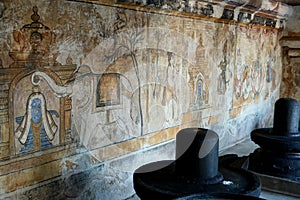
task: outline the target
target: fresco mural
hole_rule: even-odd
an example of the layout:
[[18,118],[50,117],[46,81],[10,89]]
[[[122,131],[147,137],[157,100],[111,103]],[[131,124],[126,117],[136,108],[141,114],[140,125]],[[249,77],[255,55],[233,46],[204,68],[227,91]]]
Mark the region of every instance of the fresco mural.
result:
[[227,55],[229,51],[228,52],[227,41],[225,41],[223,52],[223,58],[218,67],[221,71],[218,78],[218,82],[217,89],[218,93],[224,95],[226,91],[228,83],[229,83],[228,71],[228,67],[227,65],[229,64],[227,59]]
[[[140,124],[140,130],[142,135],[143,133],[143,113],[141,105],[141,81],[139,65],[138,61],[136,57],[136,51],[138,47],[137,45],[144,39],[143,36],[144,32],[145,20],[142,16],[142,18],[135,17],[131,22],[133,23],[129,25],[129,28],[127,25],[125,32],[124,31],[122,35],[125,37],[118,37],[121,35],[117,35],[114,42],[115,48],[111,50],[113,51],[110,55],[106,55],[106,59],[112,61],[113,61],[122,55],[129,55],[132,61],[132,63],[135,73],[137,81],[138,87],[138,105]],[[117,12],[117,21],[124,22],[122,23],[126,22],[126,15],[121,15],[125,18],[123,20]],[[117,24],[116,28],[120,28]]]
[[264,30],[262,39],[266,44],[267,40],[268,37],[272,48],[269,49],[264,51],[265,56],[266,54],[265,60],[263,63],[264,66],[266,66],[266,72],[265,79],[266,77],[267,86],[270,94],[270,91],[275,89],[276,87],[276,81],[281,79],[282,78],[278,77],[278,70],[277,70],[275,65],[273,64],[277,62],[278,56],[274,57],[271,52],[273,51],[271,50],[276,50],[277,54],[279,53],[278,49],[280,49],[280,46],[274,41],[281,35],[277,35],[279,34],[277,30]]
[[[263,48],[257,44],[261,43],[265,44],[266,35],[268,34],[271,37],[277,37],[277,32],[268,31],[264,31],[259,28],[249,28],[240,26],[239,31],[238,39],[242,41],[246,44],[248,44],[244,46],[251,46],[256,49],[256,53],[249,52],[248,48],[237,48],[236,72],[236,76],[234,77],[235,91],[235,100],[234,104],[239,105],[247,102],[261,94],[261,93],[264,88],[268,94],[269,92],[268,86],[267,84],[272,82],[273,83],[277,80],[276,72],[270,64],[270,59],[277,59],[276,56],[271,58],[268,51],[273,50],[277,50],[276,55],[279,52],[277,47],[272,41],[268,48]],[[276,86],[272,84],[271,85],[272,90],[274,90]],[[247,41],[243,41],[248,37]]]
[[212,44],[208,44],[213,46],[216,49],[213,55],[213,62],[217,64],[217,69],[216,73],[217,82],[216,89],[218,94],[222,96],[226,94],[227,90],[230,86],[232,83],[232,78],[233,72],[232,74],[235,58],[235,57],[234,53],[236,49],[236,45],[234,41],[236,40],[236,27],[232,26],[225,26],[221,24],[219,24],[214,27],[215,31],[215,33],[211,36]]
[[[220,24],[216,25],[209,23],[197,24],[192,20],[186,20],[183,33],[177,32],[182,25],[173,23],[173,17],[167,17],[166,22],[162,22],[157,16],[146,17],[143,13],[135,13],[131,11],[119,9],[112,9],[112,15],[101,17],[103,25],[100,29],[100,42],[95,51],[91,51],[81,62],[85,64],[91,73],[90,77],[97,77],[103,74],[119,74],[120,80],[115,89],[107,89],[111,86],[103,86],[103,91],[109,91],[110,95],[114,95],[116,102],[122,102],[120,107],[112,107],[108,104],[99,106],[99,98],[101,81],[92,81],[86,85],[89,89],[85,95],[86,99],[81,101],[88,103],[80,109],[74,108],[75,117],[79,120],[75,126],[86,146],[93,149],[125,140],[155,132],[181,123],[185,114],[188,110],[210,108],[210,98],[212,87],[220,95],[224,95],[228,92],[234,92],[234,97],[232,103],[232,107],[239,107],[247,104],[261,94],[266,82],[266,67],[261,65],[266,61],[259,60],[261,54],[265,54],[264,48],[259,45],[263,37],[263,29],[257,27],[235,26]],[[210,77],[215,75],[208,66],[215,66],[211,68],[217,71],[217,81],[211,81]],[[214,30],[214,35],[203,30],[210,27]],[[104,22],[113,22],[114,26],[109,28]],[[91,98],[89,94],[92,90],[96,91],[95,97]],[[188,103],[183,106],[180,99],[186,99]],[[237,45],[236,40],[240,43],[246,43],[245,47]],[[178,41],[177,45],[170,43],[170,39]],[[183,84],[188,85],[187,91],[183,91]],[[95,61],[102,62],[101,66],[94,65]],[[184,81],[179,85],[175,84],[178,79]],[[185,42],[181,49],[179,47],[183,39]],[[85,118],[95,118],[88,123]],[[80,81],[81,75],[78,75],[78,85]],[[91,86],[99,84],[96,89]],[[124,132],[123,130],[129,130],[130,134]],[[245,49],[248,44],[250,49]],[[90,129],[89,126],[98,128]],[[109,79],[113,85],[113,79]],[[130,21],[128,16],[132,16]]]
[[[24,92],[24,84],[29,86],[28,81],[20,81],[20,86],[19,83],[15,89],[16,95],[14,105],[15,120],[14,127],[16,127],[15,132],[16,140],[15,144],[16,148],[16,153],[24,153],[36,151],[48,148],[59,144],[59,132],[60,126],[59,113],[59,106],[49,106],[49,102],[51,102],[50,105],[59,105],[59,100],[54,100],[56,99],[54,95],[47,95],[47,99],[49,99],[48,103],[45,96],[41,91],[40,85],[35,85],[33,84],[31,92]],[[19,96],[16,94],[23,94],[27,95],[29,93],[26,101],[26,96]],[[43,87],[43,92],[50,91]],[[49,110],[47,107],[53,108]]]
[[[194,71],[196,72],[190,72],[192,77],[193,75],[194,77],[192,80],[192,82],[193,94],[191,95],[194,101],[192,105],[191,106],[192,108],[197,110],[200,109],[204,109],[208,107],[210,102],[209,101],[209,92],[207,84],[207,82],[205,79],[205,75],[203,75],[201,71],[197,70]],[[199,74],[196,74],[197,73]]]
[[121,103],[120,100],[120,75],[118,74],[102,74],[99,78],[97,86],[96,95],[96,107],[100,107],[109,106],[118,105]]
[[46,103],[45,98],[43,94],[38,92],[39,89],[33,89],[35,90],[28,99],[27,105],[27,110],[24,116],[17,117],[16,120],[19,126],[16,130],[16,134],[20,143],[25,146],[21,147],[20,153],[32,152],[37,150],[46,149],[52,146],[52,141],[58,129],[58,127],[54,121],[52,116],[60,117],[57,111],[53,110],[48,111],[46,107]]
[[[179,129],[187,127],[208,127],[217,131],[221,140],[221,148],[237,143],[247,136],[253,127],[270,123],[274,100],[278,97],[281,73],[281,58],[279,40],[280,31],[277,23],[280,18],[275,12],[267,15],[273,19],[269,24],[264,17],[249,18],[249,15],[264,14],[263,9],[258,13],[252,7],[240,13],[240,5],[232,5],[223,13],[208,2],[180,1],[146,1],[158,7],[167,6],[171,9],[148,12],[149,7],[130,5],[121,3],[111,4],[106,1],[81,2],[52,0],[22,2],[14,0],[9,2],[5,0],[5,8],[0,19],[0,33],[5,39],[0,38],[1,53],[0,74],[0,163],[4,173],[0,173],[1,189],[0,196],[5,193],[12,193],[26,198],[32,195],[41,195],[44,190],[53,198],[77,198],[90,197],[91,191],[99,191],[109,199],[115,199],[117,193],[125,200],[133,190],[131,177],[133,168],[152,159],[165,158],[171,155],[169,146],[165,149],[161,146],[173,142]],[[152,156],[139,153],[150,150]],[[134,159],[130,160],[127,156],[133,155]],[[118,166],[117,161],[125,163]],[[233,17],[231,11],[237,12]],[[95,196],[101,193],[94,192]]]
[[24,25],[19,29],[15,26],[12,32],[12,48],[9,54],[13,62],[1,72],[1,77],[8,77],[5,79],[6,89],[2,90],[3,98],[7,97],[11,101],[7,102],[7,107],[2,110],[5,112],[10,111],[7,115],[10,120],[2,120],[1,123],[5,130],[6,135],[2,135],[2,141],[6,148],[2,153],[0,157],[14,156],[18,154],[30,153],[48,149],[63,144],[71,142],[71,111],[70,102],[71,104],[70,92],[61,87],[65,85],[73,79],[76,66],[69,63],[63,66],[55,61],[57,55],[56,48],[52,48],[55,44],[55,33],[39,21],[40,17],[38,13],[38,9],[35,5],[32,10],[31,23]]

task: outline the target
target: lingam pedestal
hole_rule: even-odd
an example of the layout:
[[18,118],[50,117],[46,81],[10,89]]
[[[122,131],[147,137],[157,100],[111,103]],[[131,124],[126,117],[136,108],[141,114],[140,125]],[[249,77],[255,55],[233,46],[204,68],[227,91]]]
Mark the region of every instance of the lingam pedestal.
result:
[[251,139],[261,147],[256,150],[249,157],[249,170],[262,174],[289,179],[300,183],[300,134],[298,130],[299,116],[299,104],[296,100],[288,98],[280,98],[275,104],[274,119],[273,128],[267,128],[255,129],[251,134]]
[[226,199],[258,199],[261,190],[259,178],[255,175],[241,168],[234,168],[224,165],[220,162],[218,157],[219,139],[217,134],[211,130],[200,128],[189,128],[179,131],[176,137],[176,160],[167,160],[150,163],[139,168],[135,171],[133,177],[135,193],[143,200],[148,199],[213,199],[217,198]]

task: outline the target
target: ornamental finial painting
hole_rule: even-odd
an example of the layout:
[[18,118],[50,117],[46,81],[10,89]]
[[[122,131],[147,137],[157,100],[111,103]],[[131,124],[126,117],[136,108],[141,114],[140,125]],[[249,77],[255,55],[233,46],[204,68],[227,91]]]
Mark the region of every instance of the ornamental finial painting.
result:
[[54,63],[57,56],[57,51],[55,48],[55,35],[53,31],[49,29],[49,28],[39,21],[40,17],[38,13],[38,9],[35,5],[33,8],[33,14],[31,15],[32,23],[24,25],[21,29],[14,27],[13,34],[12,46],[12,50],[9,54],[14,61],[11,67],[25,67],[23,66],[29,67],[46,64],[50,65]]
[[8,55],[15,61],[8,66],[0,67],[0,76],[5,77],[3,84],[8,88],[0,91],[0,94],[3,98],[0,104],[3,108],[0,120],[1,135],[0,136],[1,158],[13,157],[17,155],[27,154],[54,148],[74,142],[71,132],[71,125],[72,118],[71,113],[72,105],[71,92],[64,88],[71,87],[75,79],[77,66],[72,63],[70,58],[65,66],[56,61],[58,54],[58,45],[55,41],[55,34],[51,29],[40,22],[40,16],[38,13],[38,9],[35,5],[32,10],[31,18],[32,22],[23,26],[19,29],[16,24],[13,30],[11,48]]

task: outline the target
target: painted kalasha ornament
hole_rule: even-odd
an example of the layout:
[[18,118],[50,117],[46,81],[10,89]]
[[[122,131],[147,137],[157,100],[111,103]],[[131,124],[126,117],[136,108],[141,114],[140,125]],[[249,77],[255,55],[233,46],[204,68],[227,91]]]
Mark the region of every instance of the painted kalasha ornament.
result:
[[172,199],[176,198],[185,199],[203,199],[212,198],[237,199],[259,199],[261,188],[259,178],[255,175],[241,168],[237,168],[230,167],[225,159],[221,159],[220,164],[218,157],[219,139],[217,134],[211,130],[200,128],[188,128],[179,131],[176,137],[176,160],[165,160],[147,164],[137,169],[134,173],[134,188],[138,196],[142,199]]
[[273,128],[262,128],[253,130],[251,134],[251,139],[261,147],[249,156],[249,169],[256,172],[282,178],[287,178],[295,181],[300,182],[300,134],[298,129],[299,117],[299,103],[295,99],[287,98],[280,98],[275,104],[274,119]]

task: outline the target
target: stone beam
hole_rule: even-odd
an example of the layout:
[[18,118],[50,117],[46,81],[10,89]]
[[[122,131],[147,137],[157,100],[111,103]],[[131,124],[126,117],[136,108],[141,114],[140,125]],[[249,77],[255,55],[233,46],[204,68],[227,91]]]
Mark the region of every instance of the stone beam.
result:
[[300,5],[300,1],[298,0],[276,0],[279,2],[290,5],[295,6],[299,6]]
[[82,2],[110,6],[139,10],[140,11],[152,12],[170,15],[182,16],[194,18],[202,17],[208,20],[218,21],[230,23],[234,23],[238,22],[276,28],[283,28],[288,17],[292,15],[293,10],[292,6],[272,0],[255,0],[257,1],[249,0],[208,0],[162,0],[116,0],[112,1],[104,0],[68,0],[71,1]]
[[288,54],[290,57],[300,57],[300,48],[298,49],[289,49]]
[[280,40],[280,45],[284,47],[285,45],[285,47],[294,48],[300,48],[300,37],[282,37]]

